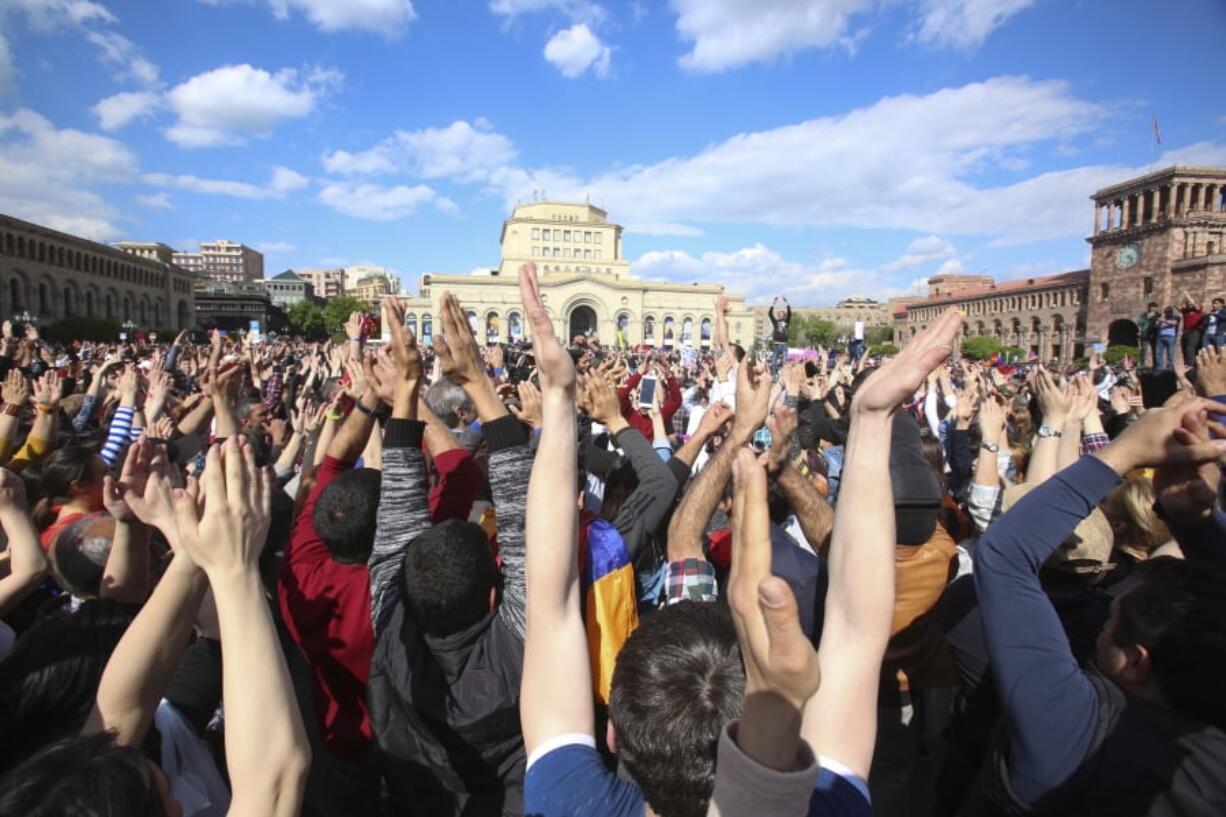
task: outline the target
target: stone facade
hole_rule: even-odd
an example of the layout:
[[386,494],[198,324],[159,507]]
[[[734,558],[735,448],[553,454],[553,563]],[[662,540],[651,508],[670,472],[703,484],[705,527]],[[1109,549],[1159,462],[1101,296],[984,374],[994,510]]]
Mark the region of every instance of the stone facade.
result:
[[959,289],[956,294],[934,295],[898,309],[894,315],[894,343],[900,347],[952,305],[959,307],[964,313],[963,327],[957,339],[958,347],[965,337],[987,335],[995,337],[1004,345],[1021,347],[1028,354],[1035,354],[1040,361],[1066,363],[1084,354],[1084,320],[1087,289],[1091,274],[1089,270],[1080,270],[1052,276],[1007,282],[973,289]]
[[[646,345],[659,347],[708,346],[714,339],[715,297],[723,292],[723,286],[650,282],[631,277],[629,262],[621,257],[621,226],[609,223],[604,211],[590,205],[546,202],[518,206],[502,227],[502,262],[487,275],[423,275],[418,296],[406,300],[406,323],[426,341],[433,335],[443,293],[451,290],[465,308],[480,343],[515,341],[528,338],[518,290],[518,269],[525,261],[536,261],[544,304],[561,338],[590,333],[606,344]],[[730,340],[748,346],[754,339],[754,316],[745,306],[743,296],[729,294],[732,310],[728,318]]]
[[1226,292],[1226,168],[1172,167],[1095,192],[1094,234],[1087,239],[1092,248],[1087,334],[1096,340],[1136,345],[1137,319],[1151,300],[1161,306],[1178,304],[1186,294],[1201,305]]
[[315,297],[325,299],[333,298],[343,294],[345,286],[345,270],[341,268],[322,269],[318,268],[301,268],[290,270],[296,275],[310,284]]
[[74,316],[134,322],[139,329],[184,329],[193,326],[195,309],[192,273],[172,265],[0,214],[0,316],[7,318],[26,311],[43,323]]

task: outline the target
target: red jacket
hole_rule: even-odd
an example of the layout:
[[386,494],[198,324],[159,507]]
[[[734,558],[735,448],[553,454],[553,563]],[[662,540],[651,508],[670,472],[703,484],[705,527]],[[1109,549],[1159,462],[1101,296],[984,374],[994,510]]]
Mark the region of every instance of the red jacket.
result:
[[[284,554],[278,586],[279,605],[288,631],[311,665],[314,702],[324,744],[341,759],[360,760],[371,745],[371,729],[366,704],[366,686],[374,640],[371,622],[369,578],[366,564],[344,564],[334,561],[313,526],[312,516],[320,494],[338,476],[354,466],[326,456],[317,472],[316,481],[292,529],[289,545]],[[480,469],[465,448],[445,452],[434,460],[439,478],[429,497],[432,521],[466,517],[483,480]]]
[[[631,427],[639,431],[649,442],[654,440],[653,424],[650,417],[639,413],[636,407],[631,405],[630,396],[643,376],[639,373],[635,373],[628,378],[626,382],[618,391],[618,396],[621,413]],[[669,377],[665,384],[666,396],[661,408],[665,430],[669,429],[673,416],[682,404],[682,392],[675,378]]]

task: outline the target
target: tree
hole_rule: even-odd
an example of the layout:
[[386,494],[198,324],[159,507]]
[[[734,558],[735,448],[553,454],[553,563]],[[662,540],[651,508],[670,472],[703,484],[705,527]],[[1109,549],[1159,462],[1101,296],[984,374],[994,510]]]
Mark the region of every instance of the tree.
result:
[[866,343],[870,345],[885,344],[892,344],[894,330],[892,326],[888,325],[866,327],[865,336]]
[[342,295],[329,300],[322,311],[323,327],[325,332],[330,335],[339,332],[350,315],[354,311],[366,312],[370,311],[370,304],[364,301],[359,300],[351,296]]
[[831,344],[837,335],[837,328],[833,322],[816,317],[794,319],[789,328],[789,343],[794,346],[798,346],[806,344],[827,346]]
[[871,357],[879,357],[885,355],[893,356],[899,353],[899,348],[892,343],[876,343],[868,347],[868,352]]
[[1125,356],[1131,357],[1133,361],[1140,361],[1141,357],[1139,348],[1134,346],[1122,345],[1114,345],[1106,348],[1103,357],[1104,361],[1110,365],[1115,365],[1121,363]]
[[1010,361],[1022,361],[1026,359],[1027,355],[1026,351],[1022,347],[1011,345],[1004,348],[1003,353],[1006,359]]
[[287,311],[287,318],[292,332],[309,340],[318,340],[325,337],[325,322],[323,310],[309,299],[305,299],[291,305]]
[[973,336],[963,339],[961,346],[961,356],[971,360],[984,360],[995,354],[1000,354],[1003,350],[1003,346],[999,340],[990,336]]

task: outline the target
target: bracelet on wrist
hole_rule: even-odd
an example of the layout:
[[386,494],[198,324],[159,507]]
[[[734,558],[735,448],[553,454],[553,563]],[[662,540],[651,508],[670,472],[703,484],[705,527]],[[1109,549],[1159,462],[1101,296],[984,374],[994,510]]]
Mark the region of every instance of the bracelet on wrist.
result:
[[57,413],[59,409],[58,404],[38,403],[36,405],[36,410],[42,413],[53,414]]
[[0,410],[0,414],[15,417],[19,416],[21,407],[19,404],[13,403],[5,403]]

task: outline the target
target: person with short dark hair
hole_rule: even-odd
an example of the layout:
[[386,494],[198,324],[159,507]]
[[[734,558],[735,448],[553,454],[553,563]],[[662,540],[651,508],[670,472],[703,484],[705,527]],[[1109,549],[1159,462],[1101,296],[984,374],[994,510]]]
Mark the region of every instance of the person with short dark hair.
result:
[[433,815],[522,814],[523,741],[516,715],[523,646],[523,512],[531,454],[525,429],[506,409],[489,381],[466,319],[454,297],[447,294],[440,317],[445,334],[433,339],[445,375],[461,385],[472,399],[489,448],[489,476],[497,523],[499,566],[482,527],[456,519],[432,526],[426,495],[421,440],[426,426],[417,418],[422,372],[421,355],[404,328],[403,309],[395,298],[385,300],[385,320],[392,326],[395,365],[393,406],[383,442],[383,474],[375,539],[369,560],[371,608],[375,645],[371,663],[367,698],[374,735],[393,800],[405,809]]
[[[773,375],[777,375],[780,369],[787,358],[787,352],[789,341],[789,327],[792,316],[792,309],[786,296],[776,296],[768,310],[768,318],[771,324],[771,349],[770,368]],[[783,312],[777,312],[776,308],[781,300],[785,308]]]
[[1203,342],[1203,346],[1211,346],[1220,351],[1226,344],[1226,300],[1221,297],[1217,297],[1212,300],[1210,312],[1206,312]]
[[[1134,573],[1136,583],[1118,595],[1097,644],[1095,668],[1080,669],[1054,608],[1038,580],[1041,566],[1128,472],[1145,467],[1177,471],[1222,458],[1222,445],[1194,435],[1198,412],[1221,411],[1220,404],[1194,398],[1179,405],[1149,410],[1107,447],[1094,452],[1037,486],[988,528],[976,547],[974,575],[986,642],[1008,726],[1007,737],[988,757],[978,787],[971,792],[963,814],[1086,814],[1123,815],[1217,814],[1226,800],[1226,709],[1219,689],[1226,670],[1226,572],[1211,561],[1178,561],[1161,557],[1141,564]],[[1223,530],[1210,532],[1216,543],[1200,542],[1220,564]]]

